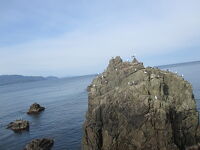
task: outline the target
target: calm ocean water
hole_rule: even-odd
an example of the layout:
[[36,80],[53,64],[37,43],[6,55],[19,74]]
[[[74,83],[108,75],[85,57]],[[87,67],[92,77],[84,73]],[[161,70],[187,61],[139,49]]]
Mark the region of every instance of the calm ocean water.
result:
[[[87,93],[86,89],[94,77],[95,76],[86,76],[84,77],[68,78],[56,80],[42,81],[7,85],[5,86],[0,86],[0,150],[22,150],[26,143],[30,141],[35,138],[49,137],[55,139],[53,150],[79,150],[81,145],[82,129],[83,122],[85,118],[85,113],[87,109]],[[172,68],[168,67],[171,71],[177,71],[180,75],[184,73],[184,78],[192,83],[196,100],[197,100],[198,109],[200,110],[200,64],[195,64],[191,65],[188,65],[173,67]],[[13,131],[5,129],[6,125],[10,122],[18,118],[22,118],[30,121],[30,128],[29,132],[23,132],[20,134],[14,133]],[[46,110],[37,116],[30,116],[26,114],[26,112],[30,105],[35,102],[37,102],[42,105],[46,107]]]
[[[83,76],[85,77],[68,78],[56,80],[51,80],[7,85],[5,86],[0,86],[0,150],[22,150],[27,142],[35,138],[49,137],[55,139],[53,150],[76,150],[80,149],[81,144],[82,130],[82,125],[85,118],[85,113],[87,109],[87,93],[86,88],[90,83],[94,76]],[[15,133],[12,131],[5,128],[8,123],[18,118],[22,118],[30,121],[30,128],[29,132],[23,132],[20,134]],[[30,116],[26,114],[26,112],[31,104],[37,102],[47,109],[39,115],[35,116]]]

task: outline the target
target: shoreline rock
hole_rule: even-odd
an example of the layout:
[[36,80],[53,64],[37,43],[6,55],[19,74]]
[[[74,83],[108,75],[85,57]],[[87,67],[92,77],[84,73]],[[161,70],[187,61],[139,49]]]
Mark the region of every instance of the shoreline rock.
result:
[[107,68],[104,72],[95,78],[90,86],[88,86],[88,110],[86,116],[86,120],[84,124],[84,134],[82,140],[82,149],[85,150],[147,150],[185,150],[186,148],[196,144],[200,141],[199,122],[199,115],[196,106],[191,84],[183,79],[183,77],[171,72],[161,70],[157,68],[153,68],[149,67],[145,68],[142,63],[138,62],[135,58],[133,62],[123,62],[119,55],[118,57],[111,59]]
[[25,120],[17,120],[13,122],[12,122],[7,125],[7,129],[10,129],[16,132],[18,131],[27,130],[29,129],[29,122]]
[[45,110],[45,107],[40,106],[38,103],[35,103],[31,105],[27,113],[28,114],[36,114],[40,113],[40,112]]
[[54,140],[52,139],[43,138],[41,139],[35,139],[33,140],[25,146],[24,150],[51,150],[51,148],[52,148],[54,144]]

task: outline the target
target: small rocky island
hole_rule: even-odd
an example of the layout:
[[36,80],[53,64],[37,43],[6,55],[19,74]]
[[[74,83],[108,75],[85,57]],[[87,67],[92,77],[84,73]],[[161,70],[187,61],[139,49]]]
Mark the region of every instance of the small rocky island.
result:
[[31,105],[27,113],[28,114],[38,114],[40,112],[45,110],[45,107],[40,106],[38,103],[35,103]]
[[50,150],[52,147],[54,143],[54,140],[52,139],[43,138],[41,139],[35,139],[31,141],[31,142],[27,144],[24,150]]
[[12,122],[7,125],[7,129],[11,129],[16,132],[18,131],[27,130],[29,129],[29,122],[25,120],[15,120],[17,121]]
[[88,111],[86,116],[86,120],[84,124],[84,135],[82,139],[82,149],[87,150],[184,150],[193,145],[195,145],[200,141],[199,122],[199,115],[196,106],[191,84],[175,73],[154,68],[149,67],[145,68],[142,63],[140,63],[135,59],[131,62],[123,62],[119,56],[115,58],[111,59],[107,68],[102,74],[96,77],[88,88],[89,98]]

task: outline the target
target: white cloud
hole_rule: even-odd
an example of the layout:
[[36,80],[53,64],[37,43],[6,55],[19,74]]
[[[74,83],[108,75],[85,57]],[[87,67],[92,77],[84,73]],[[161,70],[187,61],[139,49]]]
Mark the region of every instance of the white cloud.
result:
[[[161,3],[158,5],[147,7],[147,11],[142,9],[132,10],[129,8],[124,14],[121,10],[119,18],[115,17],[118,13],[113,13],[109,16],[103,16],[107,14],[102,12],[102,17],[99,13],[100,18],[93,18],[86,23],[84,22],[83,26],[69,32],[63,33],[62,35],[49,38],[39,39],[26,43],[10,46],[0,48],[0,54],[1,58],[0,63],[0,73],[5,74],[5,73],[12,74],[16,73],[20,74],[47,75],[56,75],[60,76],[82,74],[94,73],[98,71],[102,71],[105,67],[109,59],[113,56],[119,55],[125,58],[130,57],[133,53],[137,53],[138,56],[142,58],[145,55],[156,55],[154,56],[163,55],[166,53],[176,53],[176,49],[179,49],[196,45],[200,46],[198,41],[200,33],[200,10],[199,10],[196,3],[181,1],[174,3],[174,1],[169,1],[172,3]],[[152,9],[154,16],[152,14],[148,15],[148,11],[151,10]],[[153,62],[158,64],[160,63],[155,61]],[[159,12],[161,14],[154,15]],[[143,14],[139,14],[143,11]],[[149,60],[143,60],[147,62]],[[122,10],[126,11],[124,8]],[[123,19],[123,14],[125,15]]]

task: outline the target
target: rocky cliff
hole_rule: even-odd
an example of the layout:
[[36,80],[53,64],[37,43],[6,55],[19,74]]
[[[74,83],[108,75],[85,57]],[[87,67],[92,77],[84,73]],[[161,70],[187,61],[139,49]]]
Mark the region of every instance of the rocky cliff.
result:
[[104,72],[96,77],[88,88],[89,98],[88,111],[86,115],[86,120],[84,124],[84,135],[82,141],[82,149],[87,150],[183,150],[192,145],[196,144],[199,140],[199,127],[198,112],[196,108],[196,104],[194,98],[191,84],[186,81],[181,77],[176,74],[167,71],[163,71],[156,68],[145,67],[135,59],[131,62],[123,62],[119,56],[115,58],[111,59],[107,68]]

